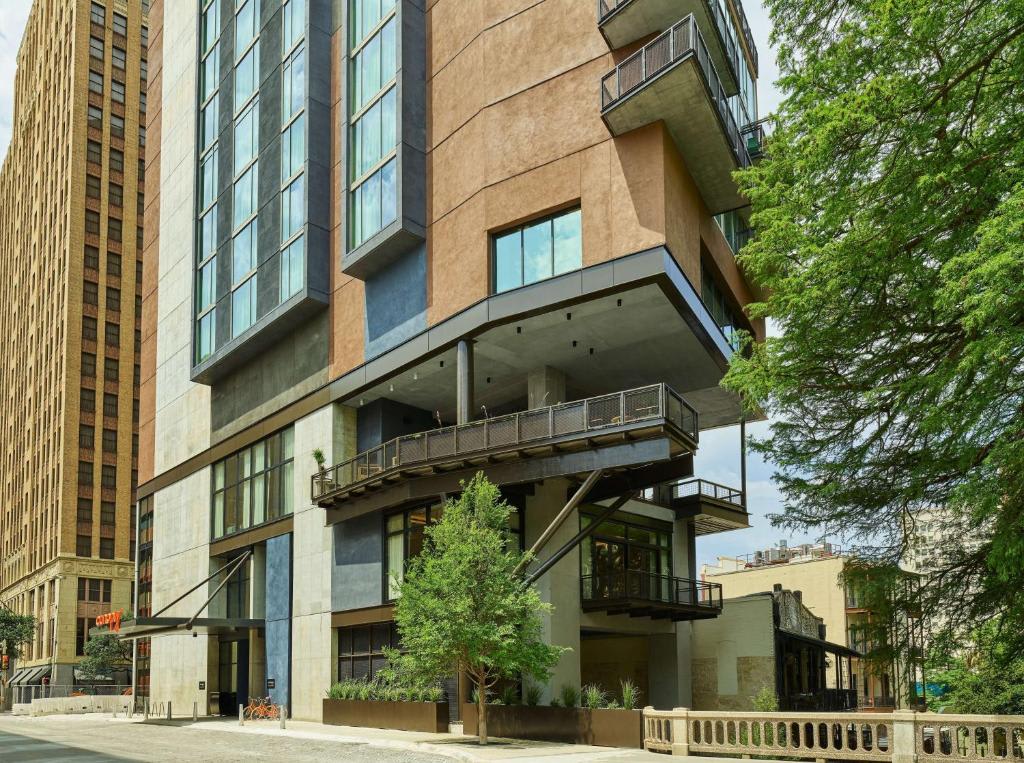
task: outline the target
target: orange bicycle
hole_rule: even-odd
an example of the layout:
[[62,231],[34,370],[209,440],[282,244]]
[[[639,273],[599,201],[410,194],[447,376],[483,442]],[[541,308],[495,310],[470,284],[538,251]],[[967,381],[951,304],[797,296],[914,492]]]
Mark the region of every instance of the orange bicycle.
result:
[[244,710],[244,716],[246,720],[277,720],[280,716],[280,711],[277,705],[272,704],[269,697],[250,697],[249,703]]

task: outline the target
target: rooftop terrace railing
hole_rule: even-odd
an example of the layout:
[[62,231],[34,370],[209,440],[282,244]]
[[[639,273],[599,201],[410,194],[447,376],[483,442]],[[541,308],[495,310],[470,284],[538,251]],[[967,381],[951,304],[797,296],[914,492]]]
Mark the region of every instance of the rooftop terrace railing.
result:
[[739,167],[746,168],[752,164],[744,136],[740,132],[728,104],[728,97],[692,13],[623,61],[602,79],[602,110],[608,110],[679,62],[692,57],[696,61],[728,142]]
[[698,413],[681,396],[664,383],[472,422],[395,438],[312,476],[312,499],[316,501],[406,468],[423,466],[431,462],[478,455],[495,450],[543,445],[545,440],[570,438],[574,435],[588,436],[630,425],[663,420],[674,426],[696,444],[698,437]]
[[734,504],[739,507],[743,507],[743,494],[741,490],[698,478],[678,483],[673,486],[673,498],[684,498],[692,496],[702,496]]
[[[729,62],[732,69],[733,76],[739,80],[739,63],[740,52],[736,46],[734,36],[729,34],[728,24],[730,23],[727,18],[721,3],[716,0],[703,0],[709,14],[714,21],[719,38],[722,42],[726,58]],[[641,3],[645,0],[599,0],[599,23],[602,23],[618,10],[631,3]],[[741,18],[745,24],[745,18],[742,14],[742,6],[740,10]],[[755,54],[755,68],[756,66],[756,52]]]

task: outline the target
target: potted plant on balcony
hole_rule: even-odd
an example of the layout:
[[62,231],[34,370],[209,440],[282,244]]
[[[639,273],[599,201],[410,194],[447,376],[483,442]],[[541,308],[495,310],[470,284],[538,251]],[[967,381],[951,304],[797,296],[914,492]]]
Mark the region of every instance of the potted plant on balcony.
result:
[[335,487],[333,480],[329,478],[326,469],[326,457],[322,448],[316,448],[312,451],[312,455],[317,465],[317,473],[314,479],[316,488],[315,493],[322,495]]

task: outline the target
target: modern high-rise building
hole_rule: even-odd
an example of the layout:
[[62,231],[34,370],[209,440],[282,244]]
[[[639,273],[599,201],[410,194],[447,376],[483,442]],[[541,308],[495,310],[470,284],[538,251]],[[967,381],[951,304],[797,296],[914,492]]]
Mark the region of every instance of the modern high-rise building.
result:
[[392,621],[396,581],[460,481],[483,470],[518,511],[510,533],[528,548],[568,503],[569,516],[539,553],[539,564],[565,545],[565,552],[537,581],[542,597],[556,607],[545,621],[545,637],[569,648],[544,692],[606,676],[636,679],[649,703],[669,708],[690,703],[690,622],[720,613],[720,588],[696,580],[697,537],[748,525],[743,492],[698,480],[692,464],[702,431],[741,421],[740,400],[719,386],[741,329],[762,340],[763,326],[742,311],[754,296],[733,255],[749,235],[747,204],[731,174],[755,160],[762,149],[756,106],[757,53],[739,0],[545,0],[511,3],[398,0],[156,0],[150,12],[153,56],[142,338],[140,509],[148,525],[140,559],[140,617],[121,632],[150,640],[141,679],[154,699],[232,714],[248,696],[268,695],[298,718],[321,719],[324,691],[338,678],[373,675],[399,637]]
[[9,680],[17,684],[69,685],[77,681],[74,668],[97,615],[116,609],[131,610],[135,550],[134,487],[136,483],[141,332],[141,251],[147,62],[146,11],[142,0],[35,0],[17,56],[12,139],[0,175],[0,334],[5,337],[0,376],[0,602],[16,612],[34,615],[40,625]]

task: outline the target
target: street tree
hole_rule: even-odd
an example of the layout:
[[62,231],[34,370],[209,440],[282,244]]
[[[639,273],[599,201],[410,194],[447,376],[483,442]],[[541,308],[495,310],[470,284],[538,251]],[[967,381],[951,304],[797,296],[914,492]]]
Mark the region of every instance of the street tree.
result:
[[533,586],[526,585],[518,568],[524,557],[509,532],[512,509],[502,498],[497,487],[479,473],[464,486],[459,499],[446,502],[441,520],[426,528],[423,552],[409,561],[399,591],[394,614],[409,670],[432,682],[465,672],[476,686],[480,744],[487,744],[487,694],[497,681],[527,675],[544,682],[564,649],[543,642],[541,616],[550,610]]
[[7,665],[21,656],[23,646],[31,641],[35,634],[36,620],[33,616],[16,614],[5,606],[0,605],[0,660]]
[[119,639],[115,633],[102,633],[88,638],[83,648],[84,657],[78,664],[78,669],[86,680],[94,680],[101,677],[109,677],[114,669],[130,666],[132,656],[130,642]]
[[741,251],[740,262],[763,296],[748,312],[775,322],[779,334],[735,357],[725,383],[774,419],[771,436],[755,445],[776,464],[786,508],[774,519],[789,529],[850,540],[865,560],[893,564],[905,556],[919,508],[947,507],[960,535],[940,569],[923,583],[919,597],[926,616],[940,612],[953,630],[994,617],[1001,623],[1000,635],[1024,647],[1024,160],[1020,130],[1024,101],[1024,0],[765,0],[772,19],[783,93],[764,161],[739,175],[751,203],[756,238]]

